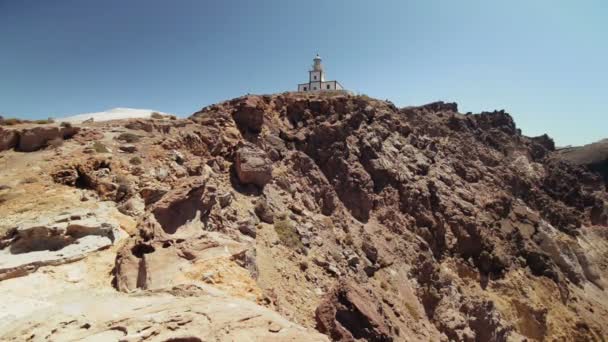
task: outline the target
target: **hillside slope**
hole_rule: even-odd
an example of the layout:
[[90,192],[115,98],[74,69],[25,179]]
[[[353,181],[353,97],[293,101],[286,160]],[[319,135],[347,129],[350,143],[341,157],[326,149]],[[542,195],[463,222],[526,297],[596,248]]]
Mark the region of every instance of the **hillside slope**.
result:
[[555,158],[564,159],[575,164],[584,166],[603,175],[605,182],[608,182],[608,138],[600,141],[582,146],[564,148],[554,152]]
[[[0,225],[5,227],[0,252],[17,255],[10,267],[0,267],[0,290],[16,299],[33,300],[25,289],[42,276],[52,279],[47,300],[69,304],[75,287],[108,296],[160,305],[166,313],[156,335],[141,337],[145,321],[130,320],[119,329],[103,317],[89,323],[95,333],[119,332],[125,338],[186,337],[203,339],[209,331],[241,332],[258,340],[320,340],[314,329],[337,341],[436,341],[601,340],[608,335],[608,298],[605,287],[608,274],[608,196],[603,178],[588,168],[556,157],[550,137],[523,137],[508,114],[501,111],[459,115],[456,104],[438,102],[419,107],[396,108],[392,103],[361,96],[328,93],[314,94],[287,93],[267,96],[246,96],[207,107],[184,120],[139,119],[83,124],[63,145],[28,153],[2,151],[0,183],[7,185],[1,193]],[[36,326],[38,337],[54,329],[29,311],[12,314],[12,328],[4,337],[17,340]],[[263,319],[213,320],[227,301],[238,301],[243,310]],[[69,247],[84,241],[99,241],[109,228],[91,221],[93,216],[117,230],[99,251]],[[197,305],[191,298],[218,303],[205,325],[192,311]],[[180,309],[167,307],[159,296],[171,296],[185,304]],[[139,317],[135,303],[121,311],[125,317]],[[67,260],[53,251],[68,249],[79,258]],[[87,213],[61,218],[81,206]],[[53,217],[45,222],[26,223],[41,217]],[[62,325],[62,332],[73,333]]]

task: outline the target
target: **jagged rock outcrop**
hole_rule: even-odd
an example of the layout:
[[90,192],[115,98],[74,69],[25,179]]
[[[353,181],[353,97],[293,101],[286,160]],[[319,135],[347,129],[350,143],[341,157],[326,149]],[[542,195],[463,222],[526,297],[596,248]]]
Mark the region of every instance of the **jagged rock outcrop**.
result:
[[[261,208],[281,206],[283,201],[289,202],[294,216],[317,214],[330,215],[334,231],[320,230],[313,232],[324,241],[322,246],[305,247],[304,255],[341,254],[336,263],[321,258],[316,264],[338,278],[355,279],[375,296],[382,297],[393,292],[372,284],[388,270],[399,273],[409,264],[408,278],[425,315],[435,328],[428,330],[429,336],[460,340],[498,340],[554,336],[574,327],[551,331],[545,315],[532,327],[505,319],[512,311],[524,310],[514,299],[507,304],[495,305],[493,290],[486,290],[487,283],[509,282],[523,271],[532,282],[542,282],[540,278],[550,279],[565,302],[587,282],[603,289],[603,280],[599,270],[583,270],[590,257],[573,237],[587,233],[587,226],[605,225],[600,218],[608,202],[597,177],[580,167],[552,162],[548,157],[556,148],[548,136],[529,138],[522,135],[510,115],[503,111],[486,112],[476,115],[459,115],[456,105],[439,102],[424,106],[399,109],[390,103],[362,97],[338,96],[324,97],[286,94],[282,95],[243,98],[208,107],[193,116],[192,120],[209,124],[254,102],[257,111],[264,111],[262,128],[254,137],[240,127],[243,141],[267,152],[274,162],[275,175],[267,186],[281,188],[289,199],[265,195],[264,207],[257,202],[258,218],[285,229],[284,220],[267,220]],[[447,268],[457,272],[473,272],[481,287],[474,291],[462,291],[465,279],[447,274]],[[409,320],[412,316],[399,313],[408,310],[394,303],[389,308],[380,303],[378,310]],[[307,231],[295,224],[296,239],[308,241]],[[597,336],[602,328],[596,321],[586,337]],[[229,161],[239,156],[220,154]],[[387,241],[377,241],[373,236],[379,234]],[[415,253],[405,252],[402,246],[409,246]],[[554,305],[545,303],[539,305],[547,310]],[[304,214],[295,202],[311,213]],[[400,318],[385,318],[398,323]],[[543,309],[529,307],[530,312]]]
[[255,96],[251,96],[242,101],[238,102],[233,115],[236,125],[243,131],[249,131],[255,133],[259,133],[262,129],[264,121],[264,108],[265,104],[261,97]]
[[[183,120],[142,119],[84,124],[79,134],[59,147],[28,154],[28,163],[23,163],[19,154],[6,154],[0,165],[11,173],[0,173],[0,214],[18,223],[23,212],[32,209],[22,196],[37,193],[31,200],[41,206],[56,205],[70,197],[69,207],[113,205],[121,220],[132,220],[133,224],[120,224],[129,236],[124,245],[113,245],[74,264],[86,264],[90,258],[104,258],[108,266],[91,289],[102,283],[111,294],[155,302],[155,293],[174,297],[175,286],[196,297],[216,296],[248,299],[310,329],[318,329],[334,340],[435,341],[601,340],[608,335],[608,296],[605,288],[608,275],[608,196],[601,170],[563,158],[550,136],[525,137],[505,110],[461,115],[455,103],[436,102],[424,106],[399,108],[390,102],[342,93],[288,93],[262,96],[247,96],[212,105]],[[163,315],[155,331],[161,336],[173,336],[167,321]],[[121,337],[130,336],[142,320],[128,318]],[[200,329],[182,336],[203,339],[210,330]],[[90,324],[94,332],[104,332],[114,324]],[[22,277],[48,277],[53,273],[42,270]],[[42,168],[24,168],[37,158]],[[261,330],[274,333],[279,329],[273,325]],[[250,319],[259,330],[259,320]],[[44,242],[46,234],[36,234]]]

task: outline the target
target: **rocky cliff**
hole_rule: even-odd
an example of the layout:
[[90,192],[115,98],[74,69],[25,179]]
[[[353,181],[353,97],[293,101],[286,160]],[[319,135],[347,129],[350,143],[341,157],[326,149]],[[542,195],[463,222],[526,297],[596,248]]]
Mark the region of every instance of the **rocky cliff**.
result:
[[[93,293],[77,312],[58,309],[56,322],[47,320],[34,308],[11,313],[5,339],[19,340],[35,329],[33,341],[57,333],[74,338],[103,336],[141,340],[170,340],[176,338],[234,340],[247,336],[255,340],[416,341],[450,341],[603,340],[607,336],[608,298],[605,287],[608,274],[608,197],[605,180],[593,167],[564,158],[548,136],[523,137],[509,114],[501,111],[462,115],[455,104],[439,102],[417,107],[398,108],[388,101],[336,93],[306,94],[287,93],[268,96],[246,96],[210,106],[183,120],[168,118],[124,120],[83,124],[65,143],[30,153],[7,151],[1,153],[0,212],[2,260],[11,260],[0,266],[0,291],[15,299],[72,305],[82,291]],[[90,313],[98,302],[110,302],[118,298],[125,302],[119,321]],[[42,299],[26,290],[42,277],[50,284]],[[156,326],[146,317],[157,311]],[[2,141],[14,141],[2,130]]]

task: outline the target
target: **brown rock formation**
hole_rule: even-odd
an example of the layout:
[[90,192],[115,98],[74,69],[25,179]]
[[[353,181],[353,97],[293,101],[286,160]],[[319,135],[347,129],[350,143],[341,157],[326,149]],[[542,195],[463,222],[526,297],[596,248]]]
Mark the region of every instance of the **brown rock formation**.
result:
[[394,333],[390,331],[378,309],[380,305],[375,298],[372,298],[362,289],[353,284],[344,284],[339,285],[328,294],[325,300],[319,306],[316,311],[317,328],[322,332],[327,334],[335,341],[354,341],[358,340],[373,341],[393,341],[393,337]]
[[251,96],[242,101],[238,101],[233,115],[235,122],[240,129],[244,131],[250,131],[254,133],[259,133],[262,129],[264,118],[264,101],[259,97],[255,96]]
[[[341,93],[315,94],[288,93],[264,96],[248,96],[209,106],[185,120],[142,119],[84,124],[81,132],[58,148],[29,153],[27,163],[17,154],[7,154],[0,162],[13,178],[35,171],[25,166],[39,155],[41,185],[1,177],[0,212],[14,224],[28,208],[22,194],[41,193],[35,199],[77,197],[77,206],[105,203],[138,223],[127,229],[128,242],[99,253],[115,264],[103,273],[119,292],[138,292],[144,301],[154,293],[172,294],[175,288],[192,288],[192,296],[233,296],[255,302],[309,328],[315,328],[337,341],[428,341],[600,340],[607,335],[608,297],[605,287],[608,274],[608,197],[605,180],[591,162],[577,162],[565,157],[548,136],[524,137],[508,113],[499,111],[462,115],[455,104],[438,102],[418,107],[398,108],[389,102]],[[262,327],[256,319],[251,321],[266,334],[282,330],[274,324]],[[143,320],[128,320],[133,327]],[[202,338],[195,329],[190,337]]]

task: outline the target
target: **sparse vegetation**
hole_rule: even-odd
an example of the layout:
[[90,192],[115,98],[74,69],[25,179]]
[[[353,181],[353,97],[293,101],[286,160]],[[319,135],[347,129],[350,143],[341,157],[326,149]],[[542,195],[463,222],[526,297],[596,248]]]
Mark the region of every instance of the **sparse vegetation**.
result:
[[54,119],[50,118],[46,119],[30,120],[14,118],[0,118],[0,125],[3,126],[12,126],[14,125],[31,123],[36,124],[44,124],[55,123]]
[[38,178],[37,178],[33,176],[28,176],[30,177],[27,177],[21,181],[21,184],[30,184],[38,182]]
[[286,246],[295,249],[300,249],[304,247],[296,230],[294,223],[288,218],[283,218],[285,219],[276,220],[274,224],[274,228],[281,242]]
[[49,118],[47,119],[42,119],[34,120],[33,123],[38,124],[48,124],[56,122],[53,120],[55,119]]
[[98,153],[109,153],[110,151],[104,144],[98,141],[95,141],[93,144],[93,149]]
[[344,243],[349,246],[352,246],[354,244],[353,239],[353,238],[350,232],[348,233],[347,233],[344,239]]
[[122,133],[115,139],[129,143],[134,143],[139,141],[140,140],[140,136],[137,135],[132,133],[124,132],[126,133]]
[[72,124],[69,122],[61,122],[60,125],[61,127],[70,128],[72,127]]
[[152,114],[151,112],[151,118],[156,119],[164,119],[164,115],[161,114],[157,112],[153,112]]
[[19,124],[24,122],[24,121],[19,119],[13,118],[8,118],[0,120],[0,125],[10,126]]
[[129,160],[130,164],[135,165],[141,165],[142,163],[142,159],[140,157],[136,156],[134,157],[133,157]]

